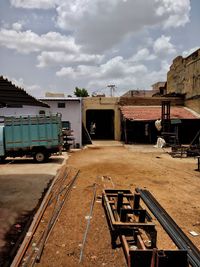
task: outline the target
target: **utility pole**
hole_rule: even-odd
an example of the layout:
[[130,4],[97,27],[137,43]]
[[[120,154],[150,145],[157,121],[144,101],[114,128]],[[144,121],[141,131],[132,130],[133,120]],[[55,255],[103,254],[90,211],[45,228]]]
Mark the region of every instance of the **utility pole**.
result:
[[114,95],[115,87],[116,86],[112,84],[110,85],[106,86],[110,88],[110,96],[113,97]]

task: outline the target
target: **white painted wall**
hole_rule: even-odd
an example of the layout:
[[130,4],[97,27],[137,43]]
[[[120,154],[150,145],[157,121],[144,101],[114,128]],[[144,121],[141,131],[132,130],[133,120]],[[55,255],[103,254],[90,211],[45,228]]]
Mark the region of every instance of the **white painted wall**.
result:
[[[70,99],[66,100],[62,99],[58,100],[51,100],[41,99],[41,100],[49,105],[52,113],[61,113],[62,115],[62,121],[69,121],[71,124],[71,128],[74,132],[75,142],[76,145],[78,143],[81,147],[82,145],[82,103],[81,99],[73,100]],[[63,103],[64,101],[65,105],[65,108],[58,108],[58,102]]]
[[[24,106],[21,108],[11,108],[3,107],[5,108],[0,108],[0,116],[11,116],[38,115],[40,110],[45,110],[46,115],[60,113],[62,114],[62,121],[69,121],[71,124],[71,128],[74,132],[75,144],[80,144],[78,145],[82,146],[82,100],[79,98],[75,99],[75,98],[70,99],[72,98],[55,99],[54,101],[53,97],[51,100],[47,99],[40,99],[44,102],[46,103],[51,107],[49,108],[33,106]],[[65,108],[58,108],[58,102],[64,102],[65,104]]]
[[10,108],[4,107],[5,108],[0,108],[0,116],[19,116],[23,115],[21,116],[32,115],[38,115],[40,110],[42,109],[43,110],[47,110],[48,113],[49,108],[46,108],[34,106],[24,106],[21,108],[14,108],[8,107]]

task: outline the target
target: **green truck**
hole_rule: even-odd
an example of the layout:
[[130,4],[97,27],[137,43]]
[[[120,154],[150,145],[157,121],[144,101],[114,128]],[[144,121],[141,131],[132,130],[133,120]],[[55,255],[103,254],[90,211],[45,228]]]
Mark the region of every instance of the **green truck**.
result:
[[33,157],[36,162],[41,163],[47,161],[52,153],[62,152],[62,129],[61,114],[55,114],[57,115],[43,116],[36,116],[4,117],[3,121],[0,126],[0,160],[3,161],[7,157],[21,157],[26,156]]

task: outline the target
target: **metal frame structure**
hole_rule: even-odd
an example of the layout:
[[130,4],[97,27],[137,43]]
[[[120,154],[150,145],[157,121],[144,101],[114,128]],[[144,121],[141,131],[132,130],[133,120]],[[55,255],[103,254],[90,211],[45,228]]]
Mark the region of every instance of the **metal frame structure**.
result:
[[140,195],[138,194],[133,195],[130,190],[123,190],[107,189],[103,192],[102,203],[106,211],[106,214],[108,221],[111,233],[111,237],[112,247],[115,248],[116,246],[116,242],[117,238],[121,235],[132,236],[133,234],[133,228],[135,231],[139,227],[145,231],[149,235],[151,240],[152,246],[156,246],[156,239],[157,233],[155,229],[155,225],[156,224],[152,223],[150,215],[145,210],[141,208],[139,204],[140,200]]
[[147,210],[143,208],[144,202],[140,204],[141,195],[137,192],[133,193],[129,190],[107,189],[103,191],[102,198],[102,204],[105,210],[106,215],[111,235],[111,243],[113,248],[117,248],[117,238],[119,238],[127,263],[128,267],[169,267],[173,266],[180,267],[188,267],[187,250],[183,249],[175,250],[159,250],[156,245],[157,237],[157,232],[151,216]]
[[163,131],[165,132],[169,132],[170,130],[170,101],[162,101],[162,107],[161,116],[163,127]]

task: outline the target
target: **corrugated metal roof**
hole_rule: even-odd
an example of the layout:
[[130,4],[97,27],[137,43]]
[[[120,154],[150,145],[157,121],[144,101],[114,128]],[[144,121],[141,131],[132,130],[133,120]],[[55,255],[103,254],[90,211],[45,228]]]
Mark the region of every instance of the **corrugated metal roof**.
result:
[[49,107],[49,105],[38,100],[32,96],[27,93],[24,89],[18,87],[11,82],[4,78],[5,77],[0,76],[0,102],[1,106],[23,105],[38,106],[45,107]]
[[[156,120],[159,118],[161,118],[161,106],[122,106],[120,107],[123,117],[129,120],[145,121],[146,120]],[[191,111],[190,110],[183,107],[176,107],[172,106],[170,110],[170,115],[171,119],[193,119],[200,118],[197,114],[195,114]]]

